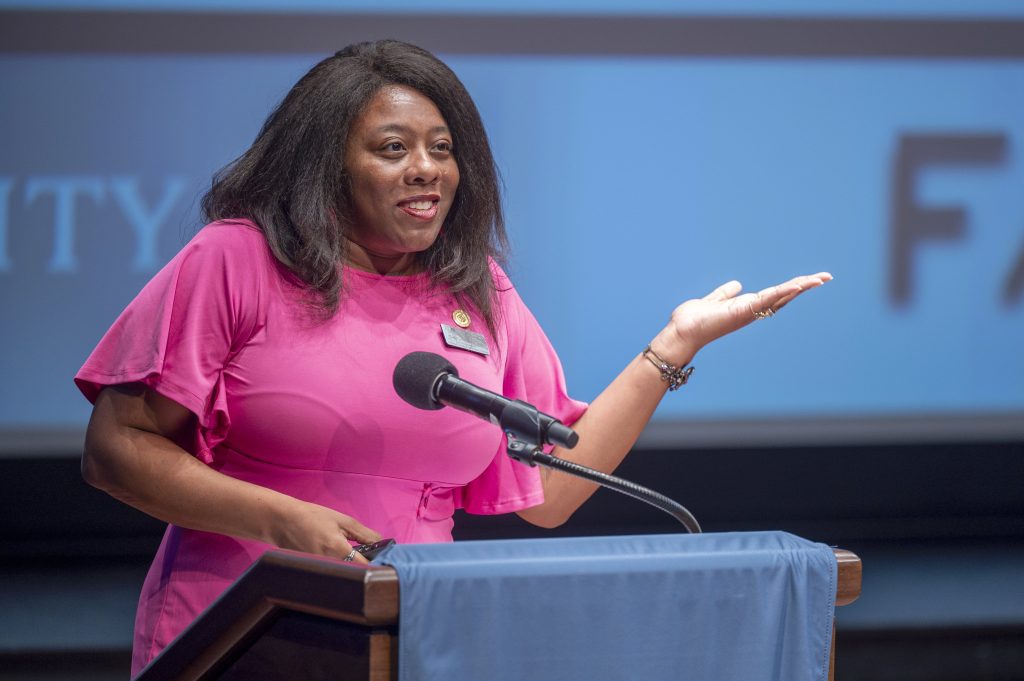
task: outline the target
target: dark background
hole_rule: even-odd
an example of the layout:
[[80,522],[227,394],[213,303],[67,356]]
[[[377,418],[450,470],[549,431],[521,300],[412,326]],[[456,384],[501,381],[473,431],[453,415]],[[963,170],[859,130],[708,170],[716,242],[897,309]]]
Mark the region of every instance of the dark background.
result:
[[[1024,443],[950,445],[633,451],[619,473],[681,501],[697,516],[706,531],[780,529],[855,551],[864,561],[864,591],[860,601],[838,610],[837,679],[849,680],[1024,680],[1024,615],[1011,606],[1021,598],[1024,540]],[[19,593],[5,595],[3,632],[30,644],[0,651],[0,679],[123,679],[127,672],[134,600],[164,526],[88,487],[81,480],[73,451],[64,456],[0,459],[0,496],[7,511],[0,518],[0,584]],[[459,516],[458,539],[566,535],[614,535],[680,531],[674,520],[651,507],[603,489],[566,525],[554,531],[537,530],[513,516]],[[22,623],[9,621],[20,612]]]

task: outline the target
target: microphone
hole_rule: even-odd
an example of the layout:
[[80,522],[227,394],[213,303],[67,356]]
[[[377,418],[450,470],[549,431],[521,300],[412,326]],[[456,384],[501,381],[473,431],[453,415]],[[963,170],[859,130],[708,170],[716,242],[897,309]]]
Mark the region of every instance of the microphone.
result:
[[573,448],[578,443],[578,434],[555,418],[541,412],[531,405],[520,400],[512,400],[459,378],[457,369],[442,356],[428,352],[417,351],[408,354],[399,361],[393,373],[393,383],[396,393],[411,406],[426,410],[436,410],[448,406],[477,416],[517,436],[522,436],[520,429],[539,431],[542,442],[566,448]]
[[477,416],[499,426],[508,436],[508,455],[515,460],[531,466],[540,465],[580,477],[650,504],[672,515],[692,533],[701,532],[698,522],[686,508],[668,497],[637,484],[544,452],[538,444],[545,443],[571,449],[578,443],[578,434],[555,418],[541,412],[526,402],[510,399],[474,385],[459,378],[457,369],[443,357],[433,353],[419,351],[408,354],[399,361],[393,373],[393,384],[397,394],[410,405],[425,410],[436,410],[449,406]]

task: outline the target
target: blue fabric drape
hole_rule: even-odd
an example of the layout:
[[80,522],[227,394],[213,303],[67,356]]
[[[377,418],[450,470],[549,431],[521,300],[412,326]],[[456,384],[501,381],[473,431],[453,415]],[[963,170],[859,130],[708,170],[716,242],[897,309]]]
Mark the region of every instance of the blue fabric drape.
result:
[[827,675],[836,588],[837,565],[831,548],[782,532],[691,534],[461,542],[450,544],[394,545],[374,561],[396,567],[400,580],[399,680],[406,681],[481,679],[496,681],[683,679],[690,681],[824,681]]

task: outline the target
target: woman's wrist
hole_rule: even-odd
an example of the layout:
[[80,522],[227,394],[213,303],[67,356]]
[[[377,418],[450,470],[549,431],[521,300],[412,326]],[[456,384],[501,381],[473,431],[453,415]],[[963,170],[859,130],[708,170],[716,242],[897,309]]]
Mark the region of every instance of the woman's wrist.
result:
[[300,516],[303,502],[284,494],[267,489],[260,493],[260,506],[255,518],[257,524],[254,528],[260,541],[279,547],[287,548],[290,543],[289,532],[299,525],[302,520]]
[[680,336],[674,326],[670,324],[661,330],[650,342],[650,348],[659,357],[677,367],[683,367],[691,362],[699,349],[689,340]]

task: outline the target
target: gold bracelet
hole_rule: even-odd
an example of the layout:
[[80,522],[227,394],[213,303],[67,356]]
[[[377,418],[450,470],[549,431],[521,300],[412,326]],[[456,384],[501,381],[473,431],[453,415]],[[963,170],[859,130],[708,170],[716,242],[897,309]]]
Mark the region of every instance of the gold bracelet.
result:
[[681,386],[687,383],[695,367],[685,364],[681,367],[677,367],[660,357],[648,344],[642,353],[643,357],[652,363],[660,372],[662,380],[668,382],[670,391],[678,390]]

